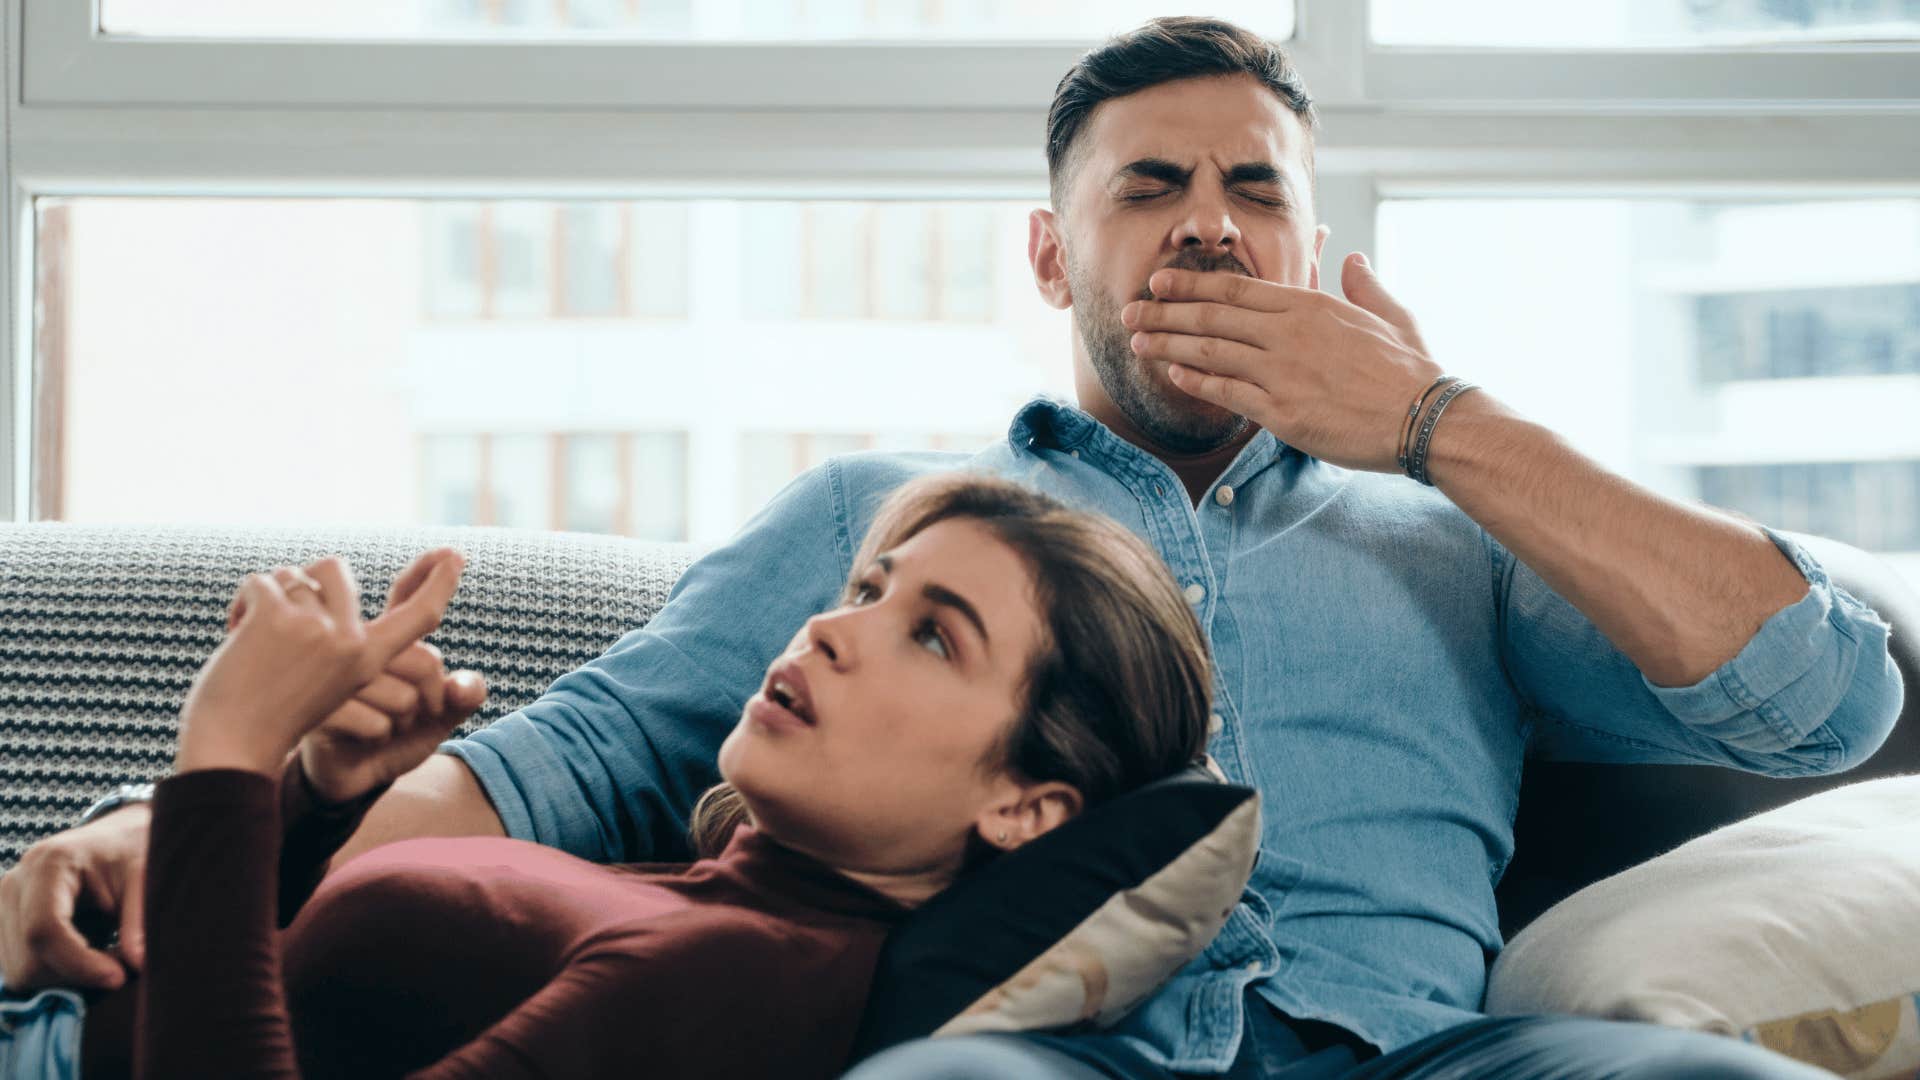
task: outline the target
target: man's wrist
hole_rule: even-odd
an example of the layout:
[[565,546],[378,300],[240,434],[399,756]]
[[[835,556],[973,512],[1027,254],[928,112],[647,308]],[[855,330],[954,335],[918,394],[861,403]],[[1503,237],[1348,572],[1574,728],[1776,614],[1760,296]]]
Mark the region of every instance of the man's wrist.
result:
[[151,804],[156,786],[151,782],[122,784],[96,801],[84,811],[77,824],[83,826],[130,806]]

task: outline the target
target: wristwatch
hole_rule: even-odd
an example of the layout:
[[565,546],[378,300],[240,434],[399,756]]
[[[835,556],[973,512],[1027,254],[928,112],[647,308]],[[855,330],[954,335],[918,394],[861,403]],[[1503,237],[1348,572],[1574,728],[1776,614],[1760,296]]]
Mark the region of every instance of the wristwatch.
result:
[[78,825],[86,825],[111,812],[132,803],[151,802],[154,796],[155,784],[150,783],[128,783],[122,784],[92,804],[80,818]]

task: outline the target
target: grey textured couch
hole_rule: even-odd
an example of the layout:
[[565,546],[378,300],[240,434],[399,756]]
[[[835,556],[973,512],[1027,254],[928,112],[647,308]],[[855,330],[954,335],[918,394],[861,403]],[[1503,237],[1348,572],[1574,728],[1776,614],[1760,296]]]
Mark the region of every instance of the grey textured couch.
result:
[[[92,799],[123,779],[158,777],[171,761],[174,719],[194,673],[222,636],[227,601],[244,573],[337,552],[356,567],[368,616],[379,610],[388,582],[415,553],[444,543],[468,552],[469,566],[460,591],[436,637],[450,664],[484,671],[493,690],[488,704],[469,726],[482,726],[536,698],[554,679],[594,657],[652,616],[695,549],[584,535],[496,529],[364,529],[110,528],[39,524],[0,526],[0,870],[11,866],[30,843],[71,823]],[[1498,890],[1503,926],[1510,933],[1575,889],[1730,821],[1840,783],[1920,769],[1920,710],[1912,693],[1893,737],[1867,765],[1837,777],[1781,781],[1711,767],[1532,765],[1526,775],[1516,827],[1518,850]],[[1879,561],[1841,544],[1808,540],[1837,581],[1894,623],[1896,655],[1908,687],[1920,686],[1920,650],[1905,629],[1920,624],[1920,600]]]

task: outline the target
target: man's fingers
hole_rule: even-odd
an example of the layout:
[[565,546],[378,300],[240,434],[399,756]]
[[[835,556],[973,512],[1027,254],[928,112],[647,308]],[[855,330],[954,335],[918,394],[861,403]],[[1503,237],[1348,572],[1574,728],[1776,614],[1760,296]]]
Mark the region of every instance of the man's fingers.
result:
[[425,636],[437,627],[457,587],[464,568],[464,558],[456,551],[447,548],[445,555],[436,560],[426,579],[403,600],[369,624],[367,630],[369,644],[382,667],[409,644]]
[[1261,419],[1255,414],[1264,399],[1264,392],[1252,384],[1239,379],[1210,374],[1176,364],[1169,368],[1169,377],[1176,387],[1189,395],[1214,404],[1259,423]]
[[1370,265],[1364,254],[1356,252],[1349,256],[1342,264],[1342,292],[1348,301],[1406,332],[1418,333],[1415,322],[1411,314],[1393,298]]
[[124,983],[127,974],[122,965],[106,952],[92,948],[74,925],[75,900],[82,884],[78,869],[69,864],[61,867],[50,885],[43,885],[29,895],[21,913],[28,947],[42,974],[38,985],[67,984],[102,990],[116,989]]
[[1181,269],[1163,268],[1150,275],[1149,288],[1155,300],[1206,300],[1257,311],[1278,312],[1289,310],[1313,301],[1321,295],[1314,290],[1282,285],[1262,279],[1225,271],[1205,272]]
[[1122,309],[1122,324],[1134,331],[1159,331],[1228,339],[1256,347],[1264,347],[1273,337],[1272,322],[1261,313],[1208,301],[1190,302],[1170,302],[1135,300]]
[[1132,348],[1137,355],[1150,360],[1178,363],[1207,372],[1231,376],[1255,383],[1265,375],[1263,360],[1265,354],[1251,346],[1215,337],[1199,337],[1187,334],[1138,332],[1131,337]]

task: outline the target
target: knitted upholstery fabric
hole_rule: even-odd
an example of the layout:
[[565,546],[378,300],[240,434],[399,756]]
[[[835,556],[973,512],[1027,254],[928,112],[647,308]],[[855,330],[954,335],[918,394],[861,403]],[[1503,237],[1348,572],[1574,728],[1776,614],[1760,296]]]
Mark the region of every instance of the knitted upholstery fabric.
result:
[[367,618],[378,614],[391,581],[414,556],[435,546],[454,546],[467,556],[465,575],[443,623],[429,639],[443,651],[447,667],[477,669],[489,680],[489,701],[460,733],[486,725],[539,697],[555,679],[606,652],[621,636],[648,621],[697,552],[693,547],[595,535],[497,528],[88,526],[40,523],[0,526],[0,871],[12,866],[34,841],[70,826],[91,802],[120,782],[159,778],[172,764],[177,715],[194,675],[223,637],[227,606],[245,574],[337,553],[356,573]]

